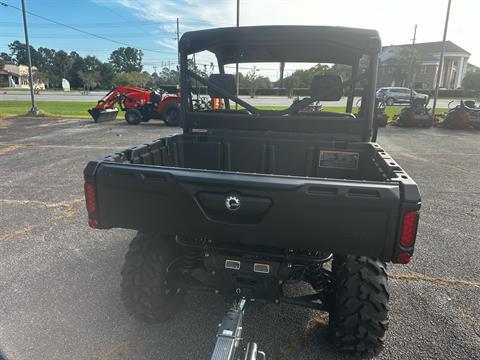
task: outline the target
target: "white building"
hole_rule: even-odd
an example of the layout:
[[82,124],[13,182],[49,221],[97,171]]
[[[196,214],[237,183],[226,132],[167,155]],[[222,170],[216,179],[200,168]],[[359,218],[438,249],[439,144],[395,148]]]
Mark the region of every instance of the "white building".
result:
[[[419,43],[415,44],[415,50],[421,61],[421,68],[415,75],[414,88],[432,89],[435,85],[437,76],[440,76],[440,88],[455,89],[460,87],[469,67],[468,61],[471,54],[457,45],[450,41],[446,41],[445,47],[444,62],[441,70],[439,72],[440,55],[442,42],[437,42]],[[391,68],[391,61],[403,51],[410,51],[412,44],[404,44],[402,45],[393,45],[383,47],[380,57],[379,80],[380,86],[402,86],[402,84],[396,84],[393,78]]]

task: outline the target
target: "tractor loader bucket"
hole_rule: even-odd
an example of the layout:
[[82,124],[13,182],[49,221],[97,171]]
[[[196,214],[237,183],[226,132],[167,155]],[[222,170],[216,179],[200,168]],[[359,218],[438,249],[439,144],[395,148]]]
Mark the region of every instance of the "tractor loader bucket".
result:
[[93,108],[88,110],[89,113],[92,117],[96,123],[114,120],[116,119],[118,113],[118,109],[115,108],[111,109],[103,109]]

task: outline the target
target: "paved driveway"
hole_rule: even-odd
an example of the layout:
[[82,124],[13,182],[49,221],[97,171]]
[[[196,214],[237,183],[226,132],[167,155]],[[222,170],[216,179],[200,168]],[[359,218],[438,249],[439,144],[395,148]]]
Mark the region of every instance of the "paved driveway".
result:
[[[160,121],[132,127],[120,122],[97,124],[82,120],[16,119],[0,121],[0,347],[8,358],[21,360],[42,359],[208,359],[213,347],[217,324],[227,308],[221,298],[202,293],[190,296],[185,308],[175,320],[161,325],[147,325],[137,322],[127,315],[122,306],[119,294],[120,271],[127,246],[134,233],[126,230],[93,231],[86,224],[82,171],[88,160],[171,133]],[[379,141],[420,185],[424,201],[414,262],[406,266],[390,266],[391,322],[385,349],[378,359],[480,359],[480,132],[421,129],[416,130],[389,127],[380,130]],[[326,317],[311,311],[286,305],[256,306],[247,308],[245,338],[256,340],[272,359],[341,359],[326,340]]]

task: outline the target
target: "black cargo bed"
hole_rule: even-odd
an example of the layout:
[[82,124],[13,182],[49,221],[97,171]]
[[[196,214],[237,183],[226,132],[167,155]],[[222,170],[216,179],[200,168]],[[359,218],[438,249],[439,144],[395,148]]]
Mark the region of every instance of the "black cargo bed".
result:
[[[189,237],[208,237],[219,241],[279,248],[313,249],[341,253],[350,253],[390,259],[397,236],[402,201],[405,197],[407,185],[413,182],[376,143],[351,144],[340,142],[274,137],[267,139],[200,135],[178,135],[162,139],[112,155],[98,162],[91,162],[85,172],[86,180],[95,183],[98,203],[99,228],[123,227],[146,232],[157,231]],[[346,154],[346,160],[333,159],[335,167],[319,166],[321,151]],[[243,205],[237,212],[226,210],[225,200],[230,194],[239,197]],[[412,205],[418,206],[419,197],[417,192],[413,199]],[[355,168],[352,156],[358,160]]]

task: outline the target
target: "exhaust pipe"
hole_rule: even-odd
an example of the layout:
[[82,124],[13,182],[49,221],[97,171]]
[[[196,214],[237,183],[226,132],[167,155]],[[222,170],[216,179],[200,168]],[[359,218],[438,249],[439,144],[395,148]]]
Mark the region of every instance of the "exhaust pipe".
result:
[[108,121],[115,120],[117,116],[118,112],[118,108],[108,109],[103,109],[93,108],[88,110],[89,113],[92,117],[95,123],[103,122]]

